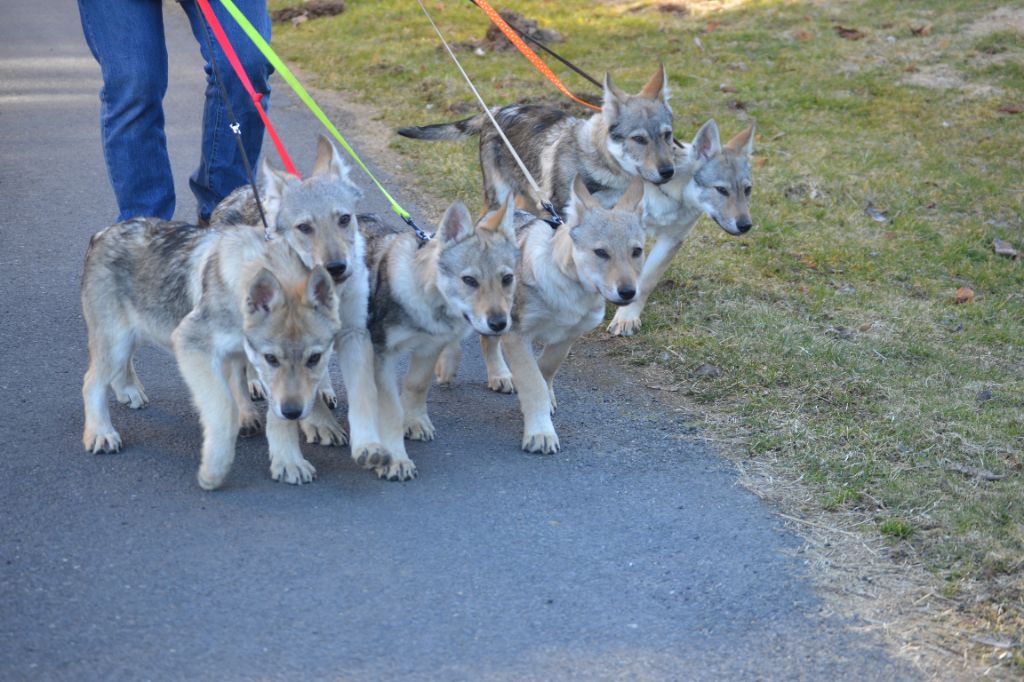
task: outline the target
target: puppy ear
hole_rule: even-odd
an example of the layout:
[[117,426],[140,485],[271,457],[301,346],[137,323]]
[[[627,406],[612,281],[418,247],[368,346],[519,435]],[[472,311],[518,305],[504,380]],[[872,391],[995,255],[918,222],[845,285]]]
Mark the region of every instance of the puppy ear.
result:
[[612,125],[618,120],[621,103],[626,99],[627,95],[613,84],[609,73],[606,72],[604,79],[603,94],[603,103],[602,112],[608,125]]
[[670,93],[667,78],[667,73],[663,62],[657,71],[639,93],[639,95],[648,99],[656,100],[660,99],[667,104],[669,99]]
[[279,212],[283,196],[288,185],[296,180],[288,173],[273,169],[265,155],[261,163],[262,176],[261,191],[261,200],[269,224],[273,225]]
[[324,266],[320,265],[313,268],[306,285],[305,302],[315,308],[321,308],[330,311],[336,309],[337,301],[333,281]]
[[695,157],[700,160],[709,160],[721,151],[721,147],[719,130],[717,124],[714,119],[710,119],[702,125],[695,136],[692,144]]
[[514,230],[512,227],[515,209],[515,198],[514,193],[510,192],[506,194],[504,202],[496,209],[487,213],[478,223],[478,229],[485,231],[496,233],[500,231],[505,232],[511,231],[514,236]]
[[268,314],[280,305],[283,298],[283,291],[279,282],[267,268],[262,268],[250,285],[246,303],[249,315]]
[[438,230],[442,237],[444,244],[458,241],[469,235],[473,228],[473,220],[466,206],[460,201],[456,201],[447,209],[442,218]]
[[755,129],[753,122],[747,129],[738,134],[724,145],[724,148],[736,153],[741,153],[749,158],[752,154]]
[[619,211],[635,212],[643,199],[644,191],[644,183],[642,179],[635,176],[631,183],[625,192],[612,210]]
[[601,204],[590,192],[587,188],[585,182],[579,173],[574,178],[572,185],[571,201],[575,206],[575,214],[580,217],[584,211],[597,208],[601,208]]

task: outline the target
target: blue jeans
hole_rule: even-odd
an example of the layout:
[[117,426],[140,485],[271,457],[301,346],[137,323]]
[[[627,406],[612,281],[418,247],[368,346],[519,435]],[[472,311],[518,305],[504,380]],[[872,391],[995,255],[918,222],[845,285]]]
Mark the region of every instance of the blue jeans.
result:
[[[86,42],[100,66],[103,80],[101,94],[101,137],[108,172],[119,208],[118,221],[141,215],[171,219],[175,209],[175,192],[167,150],[162,102],[168,84],[168,68],[161,0],[77,0]],[[206,85],[199,168],[190,176],[190,187],[197,200],[199,217],[207,219],[218,202],[247,179],[229,117],[214,75],[204,33],[207,29],[203,14],[194,0],[180,0],[205,61]],[[265,129],[256,110],[211,32],[214,57],[228,93],[231,107],[240,124],[243,146],[255,169]],[[210,2],[256,91],[264,95],[262,103],[267,108],[271,67],[219,1]],[[271,29],[266,0],[235,0],[235,4],[269,42]]]

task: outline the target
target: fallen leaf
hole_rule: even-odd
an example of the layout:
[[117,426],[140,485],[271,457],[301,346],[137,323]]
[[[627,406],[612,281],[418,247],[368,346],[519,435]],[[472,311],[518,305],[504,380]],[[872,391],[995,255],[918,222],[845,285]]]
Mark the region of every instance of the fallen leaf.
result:
[[836,290],[836,295],[850,295],[856,293],[856,288],[852,285],[846,283],[839,286]]
[[734,111],[746,111],[746,105],[743,101],[739,100],[733,100],[727,103],[728,108]]
[[655,390],[663,391],[668,392],[677,392],[681,389],[677,386],[648,385],[648,388]]
[[705,28],[705,33],[711,33],[721,26],[721,21],[709,21]]
[[720,85],[719,90],[724,93],[735,93],[738,91],[736,87],[728,84],[724,83]]
[[973,303],[975,299],[975,292],[968,287],[961,287],[956,290],[954,300],[956,304],[964,304]]
[[872,328],[873,324],[873,322],[868,322],[859,326],[858,329],[861,332],[866,332]]
[[911,33],[916,36],[925,37],[930,35],[933,29],[933,25],[929,22],[925,22],[924,24],[919,25],[910,27]]
[[762,157],[755,157],[753,160],[754,166],[760,168],[765,165],[767,161],[767,157],[760,156]]
[[1019,256],[1019,252],[1008,242],[1000,239],[994,239],[993,244],[994,250],[996,254],[1012,258],[1016,258]]
[[702,53],[704,49],[702,43],[702,42],[699,37],[695,36],[693,40],[697,48],[698,48]]
[[976,394],[975,398],[978,403],[983,403],[993,398],[993,394],[989,389],[984,389]]
[[297,27],[309,20],[309,16],[307,14],[303,14],[293,17],[291,20],[292,25]]
[[723,370],[717,366],[709,363],[705,363],[694,372],[694,376],[700,378],[712,378],[720,376],[723,374]]
[[865,211],[874,221],[882,223],[888,222],[889,218],[885,215],[884,210],[880,210],[870,203],[865,207]]
[[789,32],[788,33],[789,38],[796,41],[806,41],[812,39],[812,33],[802,29]]
[[844,27],[840,25],[835,25],[834,28],[837,34],[844,39],[855,41],[860,40],[865,37],[865,33],[853,28]]
[[1000,107],[998,109],[999,112],[1010,114],[1017,114],[1024,113],[1024,105],[1012,104],[1008,104]]
[[907,66],[902,70],[906,73],[917,73],[919,70],[918,66],[914,65],[915,64],[911,64]]

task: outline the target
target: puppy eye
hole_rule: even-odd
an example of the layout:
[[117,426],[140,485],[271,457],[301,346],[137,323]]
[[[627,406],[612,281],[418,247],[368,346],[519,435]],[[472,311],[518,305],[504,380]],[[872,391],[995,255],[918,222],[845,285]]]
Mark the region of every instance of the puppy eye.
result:
[[610,257],[607,251],[603,249],[595,249],[594,254],[600,258],[606,260],[610,258]]
[[744,194],[749,197],[751,194],[752,189],[750,186],[746,186],[744,190]]
[[635,247],[632,252],[632,257],[634,258],[638,258],[642,256],[643,255],[643,251],[642,247]]
[[308,358],[306,363],[307,367],[312,368],[316,366],[319,362],[321,358],[321,353],[315,353]]
[[278,359],[275,355],[271,354],[264,354],[264,360],[272,367],[277,367],[281,364]]
[[514,279],[514,275],[510,273],[503,276],[502,281],[503,286],[509,286],[513,283]]
[[468,286],[472,288],[476,288],[479,286],[479,282],[474,278],[470,276],[463,276],[462,281]]
[[725,187],[717,186],[716,185],[715,189],[717,192],[723,196],[727,197],[729,196],[729,192]]
[[351,214],[344,214],[339,217],[338,224],[340,227],[344,227],[350,224],[351,220]]
[[307,235],[313,233],[314,229],[312,226],[307,223],[301,223],[296,226],[297,230],[302,233]]
[[645,137],[641,136],[632,136],[631,139],[634,142],[638,144],[645,145],[647,144],[647,140]]

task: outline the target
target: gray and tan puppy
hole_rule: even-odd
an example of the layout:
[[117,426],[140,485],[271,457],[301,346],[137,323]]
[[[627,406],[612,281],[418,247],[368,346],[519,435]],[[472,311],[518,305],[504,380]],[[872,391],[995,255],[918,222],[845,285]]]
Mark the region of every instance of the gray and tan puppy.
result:
[[[729,234],[736,236],[744,234],[752,228],[749,203],[752,189],[751,158],[754,136],[753,124],[724,145],[720,143],[718,127],[714,120],[709,120],[699,129],[691,144],[676,149],[676,173],[670,181],[661,185],[645,182],[642,209],[645,230],[655,241],[647,256],[640,282],[640,293],[633,302],[618,309],[608,328],[610,334],[626,336],[634,334],[640,327],[640,317],[647,300],[696,222],[703,215],[707,215]],[[595,194],[604,206],[610,206],[617,202],[623,193],[606,189]]]
[[[565,224],[554,230],[544,221],[532,219],[519,227],[520,262],[512,328],[501,340],[500,346],[508,363],[506,367],[495,339],[484,339],[484,352],[490,384],[505,376],[515,383],[524,419],[522,448],[528,452],[550,454],[559,451],[559,442],[551,417],[556,404],[553,386],[554,377],[574,341],[600,324],[604,317],[606,303],[626,305],[638,295],[639,278],[644,260],[644,233],[638,208],[643,192],[641,181],[637,178],[612,210],[604,208],[591,196],[580,176],[573,183]],[[538,342],[544,347],[539,357],[534,357],[532,345]]]
[[122,439],[110,421],[106,391],[110,385],[120,401],[140,408],[148,401],[133,368],[132,355],[143,342],[172,349],[200,414],[204,435],[198,481],[205,490],[220,487],[230,468],[241,422],[238,403],[246,354],[256,362],[269,394],[267,433],[273,478],[293,483],[311,480],[314,470],[299,451],[295,419],[306,417],[320,403],[315,392],[326,368],[323,358],[329,353],[340,327],[333,283],[323,266],[310,270],[285,238],[269,241],[250,227],[216,230],[150,219],[131,219],[95,234],[87,252],[82,287],[82,304],[89,335],[90,363],[82,388],[85,410],[84,447],[93,452],[120,450]]
[[[434,239],[424,244],[409,230],[396,231],[380,223],[363,222],[367,235],[373,285],[369,323],[374,345],[380,431],[392,461],[377,467],[378,477],[404,481],[415,476],[415,466],[406,453],[403,437],[418,440],[432,440],[436,433],[427,412],[427,397],[435,361],[442,348],[463,339],[471,330],[492,339],[509,329],[514,292],[517,249],[511,201],[484,216],[475,224],[464,204],[457,202],[446,210]],[[405,352],[410,355],[409,368],[399,394],[396,363]]]
[[[602,111],[585,120],[576,119],[553,107],[540,105],[510,105],[492,112],[512,144],[557,210],[563,211],[570,199],[572,179],[578,174],[591,192],[606,189],[625,191],[635,177],[657,184],[667,182],[674,174],[672,127],[673,117],[668,104],[669,90],[663,64],[637,95],[628,95],[616,87],[609,76],[605,75]],[[486,206],[495,208],[509,192],[516,196],[517,205],[538,214],[543,209],[487,116],[481,114],[458,122],[398,129],[399,134],[410,138],[432,140],[456,140],[480,134],[480,157]]]

